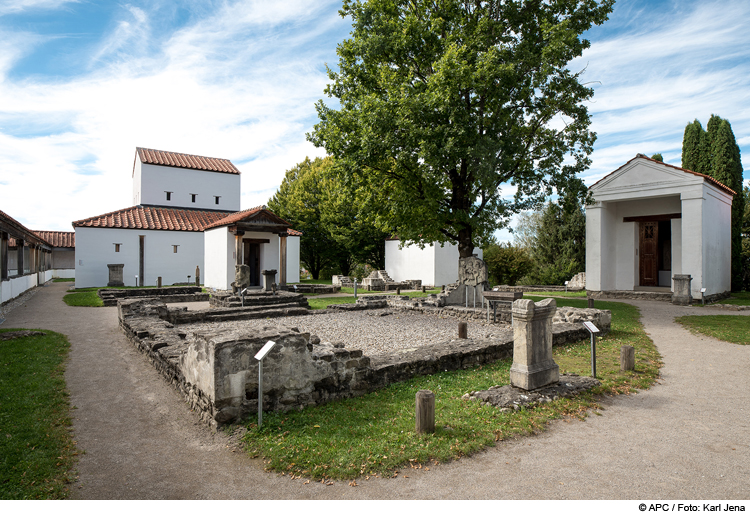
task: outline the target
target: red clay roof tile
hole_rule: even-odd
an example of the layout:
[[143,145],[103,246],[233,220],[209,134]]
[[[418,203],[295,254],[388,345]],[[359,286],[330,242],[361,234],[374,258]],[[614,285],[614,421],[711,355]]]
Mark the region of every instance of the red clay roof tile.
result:
[[75,232],[50,231],[35,231],[33,232],[53,247],[64,248],[75,248]]
[[222,219],[231,213],[226,212],[145,206],[135,206],[128,208],[73,222],[73,227],[93,227],[135,229],[185,231],[202,231],[209,225]]
[[229,160],[202,156],[177,153],[137,147],[137,154],[140,158],[142,163],[192,169],[235,174],[240,174],[240,172]]

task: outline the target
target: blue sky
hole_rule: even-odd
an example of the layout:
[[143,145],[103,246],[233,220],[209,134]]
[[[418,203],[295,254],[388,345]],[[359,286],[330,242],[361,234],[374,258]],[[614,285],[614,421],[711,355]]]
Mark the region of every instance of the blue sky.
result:
[[[305,134],[317,120],[313,102],[324,97],[326,63],[336,68],[336,44],[349,36],[350,24],[338,15],[340,1],[158,1],[118,3],[89,0],[0,0],[0,208],[31,229],[72,230],[71,221],[131,206],[131,176],[135,146],[232,159],[242,172],[242,208],[263,204],[273,195],[287,170],[306,157],[326,154],[305,141]],[[597,138],[591,169],[582,176],[589,185],[639,153],[662,152],[666,162],[679,165],[682,135],[686,124],[696,118],[705,124],[713,112],[729,120],[745,156],[744,167],[750,168],[750,33],[744,25],[750,18],[750,3],[733,1],[620,1],[607,23],[588,32],[593,46],[570,66],[574,70],[586,69],[583,79],[596,89],[589,106]],[[513,238],[503,231],[500,240]]]

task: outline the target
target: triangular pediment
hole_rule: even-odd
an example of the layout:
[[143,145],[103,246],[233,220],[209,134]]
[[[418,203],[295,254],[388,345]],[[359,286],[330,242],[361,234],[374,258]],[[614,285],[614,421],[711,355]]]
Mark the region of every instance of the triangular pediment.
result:
[[596,195],[602,193],[608,193],[627,190],[642,189],[670,189],[703,184],[703,178],[695,174],[677,169],[665,164],[653,163],[641,158],[636,158],[619,168],[589,188]]

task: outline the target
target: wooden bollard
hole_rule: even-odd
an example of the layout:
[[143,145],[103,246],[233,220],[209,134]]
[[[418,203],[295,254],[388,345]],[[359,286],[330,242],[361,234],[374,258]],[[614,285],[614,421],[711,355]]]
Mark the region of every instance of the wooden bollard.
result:
[[423,286],[421,288],[422,293],[426,293],[426,288],[427,287]]
[[435,396],[433,392],[429,390],[420,390],[416,393],[415,412],[415,429],[417,434],[427,434],[434,433],[435,429]]
[[442,285],[441,290],[443,292],[445,292],[445,285]]
[[162,287],[162,277],[158,277],[157,280],[157,287],[160,288]]
[[594,308],[594,299],[593,297],[589,297],[587,298],[588,304],[588,308]]
[[401,293],[401,289],[399,285],[396,289],[396,295],[400,295]]
[[624,345],[621,347],[620,362],[620,367],[621,371],[635,370],[635,349],[631,346]]
[[459,322],[458,329],[458,335],[459,339],[467,339],[468,335],[468,324],[465,322]]
[[195,284],[196,286],[200,286],[200,270],[199,266],[196,266],[195,275]]

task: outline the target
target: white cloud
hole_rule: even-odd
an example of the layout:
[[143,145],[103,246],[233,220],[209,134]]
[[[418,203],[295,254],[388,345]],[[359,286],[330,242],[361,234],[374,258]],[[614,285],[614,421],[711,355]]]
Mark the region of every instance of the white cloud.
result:
[[[325,155],[306,141],[304,135],[316,118],[313,102],[322,97],[327,78],[324,71],[324,60],[335,60],[335,45],[325,34],[331,32],[345,36],[349,28],[328,5],[294,2],[275,7],[265,2],[225,5],[218,12],[170,34],[147,12],[128,5],[125,15],[91,52],[92,73],[65,81],[28,79],[0,81],[0,157],[3,168],[0,181],[4,183],[0,208],[26,225],[38,229],[70,229],[72,221],[133,205],[130,190],[134,150],[137,146],[226,158],[235,161],[242,172],[242,208],[265,203],[281,182],[285,171],[308,156]],[[18,44],[16,58],[30,50]]]
[[0,15],[36,10],[51,10],[58,9],[66,4],[77,3],[81,0],[0,0]]

